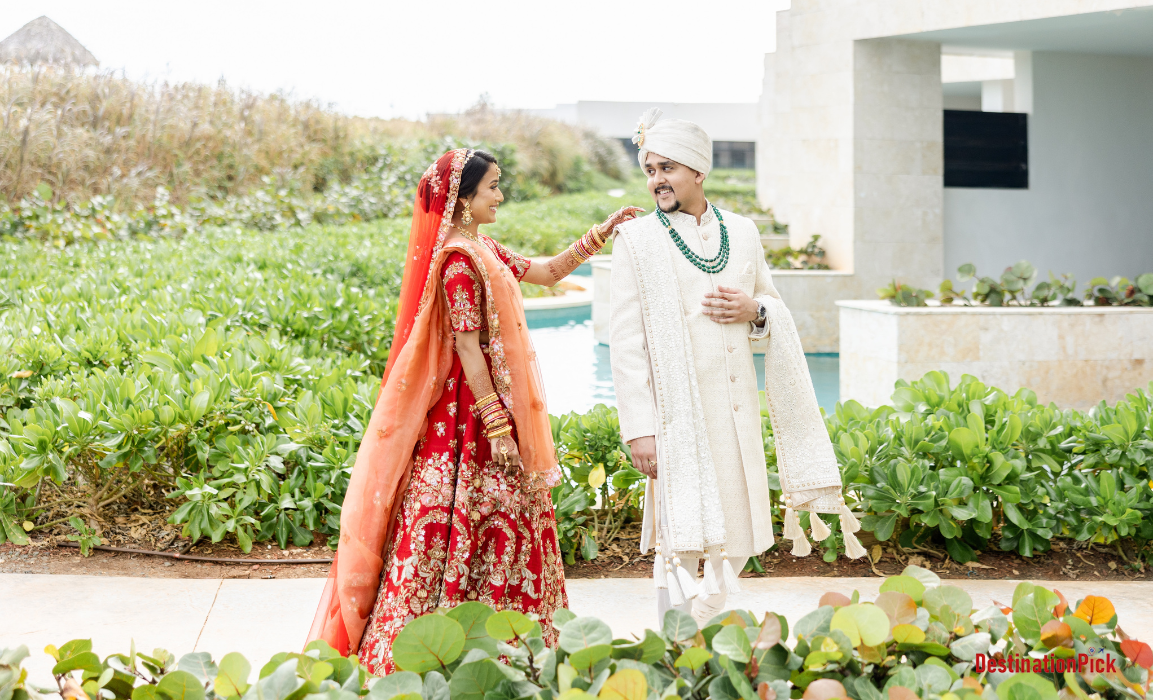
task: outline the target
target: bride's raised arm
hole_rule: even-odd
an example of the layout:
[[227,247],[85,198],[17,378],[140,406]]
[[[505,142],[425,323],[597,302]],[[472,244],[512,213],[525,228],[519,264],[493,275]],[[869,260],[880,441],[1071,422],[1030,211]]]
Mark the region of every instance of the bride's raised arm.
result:
[[543,265],[534,264],[530,266],[521,281],[544,286],[552,286],[568,275],[603,247],[609,235],[618,225],[636,217],[637,213],[645,211],[639,207],[627,206],[617,211],[600,224],[595,225],[581,238]]

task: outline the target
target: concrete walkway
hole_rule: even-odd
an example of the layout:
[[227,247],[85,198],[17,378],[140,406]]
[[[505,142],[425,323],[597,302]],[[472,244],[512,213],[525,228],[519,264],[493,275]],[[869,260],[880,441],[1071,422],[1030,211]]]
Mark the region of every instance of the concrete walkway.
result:
[[[51,658],[42,652],[44,646],[79,638],[92,638],[95,652],[102,657],[115,652],[127,652],[131,639],[144,654],[159,646],[179,656],[192,651],[210,651],[216,661],[229,651],[241,651],[259,669],[275,652],[301,649],[325,579],[246,580],[166,579],[20,574],[0,574],[0,648],[28,645],[32,655],[26,664],[33,682],[51,685]],[[650,579],[578,579],[567,581],[571,609],[579,615],[596,615],[610,624],[617,637],[641,635],[646,627],[656,627],[655,592]],[[748,609],[760,615],[769,609],[784,615],[792,623],[814,608],[824,591],[860,592],[866,601],[876,597],[882,578],[767,578],[741,580],[744,590],[732,598],[729,607]],[[1153,582],[1083,582],[1043,583],[1060,589],[1071,603],[1090,594],[1106,596],[1115,604],[1125,631],[1140,639],[1153,640]],[[994,600],[1009,602],[1017,581],[946,581],[968,591],[979,609]]]

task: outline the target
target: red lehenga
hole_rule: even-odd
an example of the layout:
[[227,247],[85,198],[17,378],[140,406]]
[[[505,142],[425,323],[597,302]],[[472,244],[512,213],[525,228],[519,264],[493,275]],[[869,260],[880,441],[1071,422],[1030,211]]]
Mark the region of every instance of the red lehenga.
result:
[[[429,414],[429,428],[418,444],[411,480],[396,524],[396,534],[385,562],[380,588],[358,655],[374,674],[393,672],[391,644],[405,623],[438,607],[451,607],[467,601],[479,601],[499,610],[510,609],[539,616],[546,642],[555,643],[556,632],[550,624],[553,611],[567,605],[555,518],[548,490],[522,488],[520,476],[509,478],[494,462],[459,359],[455,354],[442,396]],[[487,330],[483,308],[483,287],[468,255],[454,251],[446,258],[441,274],[453,331]],[[519,280],[528,269],[529,261],[482,235],[483,240]]]
[[[463,167],[473,152],[459,148],[444,155],[425,172],[418,189],[394,340],[377,402],[359,450],[342,509],[339,546],[308,640],[322,639],[343,655],[355,653],[377,675],[394,671],[390,646],[403,625],[419,615],[472,600],[537,616],[548,643],[556,643],[551,621],[554,611],[568,604],[549,488],[560,480],[539,371],[528,333],[518,283],[530,263],[486,237],[445,243]],[[509,415],[522,464],[520,473],[510,477],[495,464],[454,344],[454,331],[487,329],[489,338],[485,353],[496,392]]]

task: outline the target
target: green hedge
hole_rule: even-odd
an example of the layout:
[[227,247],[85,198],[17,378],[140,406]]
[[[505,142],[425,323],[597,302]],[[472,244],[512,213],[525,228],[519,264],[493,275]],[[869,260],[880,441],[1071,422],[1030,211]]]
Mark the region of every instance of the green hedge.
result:
[[[312,642],[303,653],[277,653],[253,677],[254,666],[239,653],[226,654],[217,664],[206,651],[176,657],[164,650],[97,657],[88,639],[45,649],[56,662],[52,671],[57,688],[37,688],[48,679],[27,679],[19,666],[29,653],[26,647],[0,651],[0,700],[28,700],[40,692],[112,700],[355,700],[366,696],[372,700],[679,700],[765,700],[850,698],[854,700],[1030,700],[1143,698],[1153,654],[1147,644],[1130,639],[1118,628],[1118,616],[1109,600],[1092,595],[1070,606],[1060,594],[1026,582],[1017,586],[1010,609],[995,605],[975,611],[969,594],[924,569],[909,567],[900,575],[886,579],[875,602],[863,602],[858,594],[825,593],[816,609],[790,625],[783,615],[736,610],[723,612],[701,628],[684,612],[668,611],[659,630],[646,630],[643,639],[614,639],[609,625],[593,617],[578,617],[563,608],[553,617],[559,644],[552,649],[543,641],[541,623],[517,611],[495,611],[475,601],[414,619],[400,632],[392,649],[399,672],[371,680],[356,658],[342,658],[323,642]],[[1008,673],[996,661],[1012,659],[1046,670],[1071,660],[1085,669],[1065,672]]]
[[[1153,540],[1153,483],[1148,469],[1153,462],[1153,387],[1135,391],[1113,407],[1102,403],[1087,412],[1040,404],[1032,391],[1023,388],[1011,396],[966,374],[954,387],[944,372],[931,372],[915,382],[898,381],[891,405],[869,410],[852,400],[838,405],[826,421],[842,471],[843,485],[856,509],[865,513],[861,526],[881,541],[895,541],[908,550],[941,545],[957,561],[968,562],[999,533],[998,547],[1027,556],[1048,550],[1053,537],[1107,545],[1127,559],[1150,558],[1149,540]],[[775,470],[772,429],[763,411],[765,440],[770,472]],[[839,533],[825,544],[828,561],[843,547]]]
[[[173,518],[190,537],[233,538],[247,549],[254,540],[307,545],[315,532],[333,535],[358,442],[371,410],[387,355],[403,263],[407,221],[383,220],[368,224],[263,232],[208,229],[196,237],[53,248],[26,241],[0,245],[0,483],[0,512],[0,541],[27,542],[27,530],[65,527],[85,545],[98,541],[91,518],[121,500],[140,502],[169,497],[177,509]],[[1031,556],[1058,537],[1109,546],[1131,560],[1151,558],[1153,499],[1148,465],[1153,456],[1152,388],[1086,412],[1040,405],[1028,389],[1010,395],[965,376],[956,387],[940,372],[897,388],[891,406],[869,410],[850,400],[826,418],[850,497],[877,540],[898,542],[905,550],[942,549],[960,562],[993,545]],[[587,414],[554,418],[554,435],[567,481],[553,492],[565,557],[593,559],[627,520],[638,518],[643,478],[630,465],[614,411],[600,406]],[[776,488],[774,438],[765,415],[765,446],[772,487]],[[825,558],[834,558],[842,544],[838,533],[825,544]],[[513,203],[511,213],[531,220],[529,204]],[[586,203],[587,195],[568,195],[564,202]],[[76,516],[89,523],[63,527]]]

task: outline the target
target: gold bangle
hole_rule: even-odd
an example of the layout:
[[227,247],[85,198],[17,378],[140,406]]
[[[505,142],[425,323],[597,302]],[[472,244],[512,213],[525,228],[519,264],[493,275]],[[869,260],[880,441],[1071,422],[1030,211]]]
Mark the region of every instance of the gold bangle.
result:
[[488,395],[474,400],[474,403],[478,408],[485,407],[499,399],[497,392],[493,392]]
[[494,439],[508,435],[512,432],[512,426],[507,424],[493,431],[486,432],[486,436],[490,439]]

